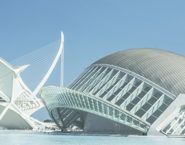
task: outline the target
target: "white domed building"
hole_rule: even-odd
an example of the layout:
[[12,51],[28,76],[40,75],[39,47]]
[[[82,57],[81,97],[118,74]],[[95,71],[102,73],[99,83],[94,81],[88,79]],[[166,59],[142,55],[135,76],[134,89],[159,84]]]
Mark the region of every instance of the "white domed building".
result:
[[64,130],[71,126],[77,126],[86,133],[112,133],[130,135],[185,135],[185,57],[169,52],[157,49],[129,49],[129,50],[117,52],[107,56],[97,61],[88,67],[72,84],[67,87],[61,87],[49,86],[42,89],[41,94],[50,115],[59,127]]

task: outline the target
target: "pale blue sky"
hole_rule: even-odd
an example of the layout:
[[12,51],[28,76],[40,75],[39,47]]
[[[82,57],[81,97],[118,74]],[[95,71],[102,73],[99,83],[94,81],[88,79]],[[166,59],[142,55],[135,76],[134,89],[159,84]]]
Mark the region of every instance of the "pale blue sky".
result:
[[[12,60],[23,55],[59,39],[60,31],[63,30],[65,34],[65,83],[68,84],[72,80],[86,67],[99,58],[113,52],[130,48],[139,48],[148,47],[166,49],[185,55],[185,0],[102,0],[0,0],[0,56],[8,60]],[[42,55],[47,55],[47,53]]]

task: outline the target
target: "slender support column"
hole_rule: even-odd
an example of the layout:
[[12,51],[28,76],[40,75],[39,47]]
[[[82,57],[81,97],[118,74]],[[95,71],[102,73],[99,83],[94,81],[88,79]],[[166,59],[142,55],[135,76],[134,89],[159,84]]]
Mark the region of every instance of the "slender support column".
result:
[[63,86],[64,84],[64,33],[62,31],[61,33],[61,42],[62,46],[60,47],[63,47],[63,49],[61,55],[61,72],[60,73],[61,75],[60,78],[61,76],[60,80],[61,78],[60,82],[60,86]]

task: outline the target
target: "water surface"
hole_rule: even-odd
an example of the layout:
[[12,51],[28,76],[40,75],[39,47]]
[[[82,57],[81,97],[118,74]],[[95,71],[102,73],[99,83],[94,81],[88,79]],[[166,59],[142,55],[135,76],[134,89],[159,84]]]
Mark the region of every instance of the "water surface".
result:
[[45,134],[37,133],[26,132],[14,131],[0,131],[0,145],[185,145],[185,138],[177,138],[157,137],[156,136],[150,137],[146,137],[131,136],[127,137],[121,136],[105,136],[87,135],[66,135],[62,134],[58,135]]

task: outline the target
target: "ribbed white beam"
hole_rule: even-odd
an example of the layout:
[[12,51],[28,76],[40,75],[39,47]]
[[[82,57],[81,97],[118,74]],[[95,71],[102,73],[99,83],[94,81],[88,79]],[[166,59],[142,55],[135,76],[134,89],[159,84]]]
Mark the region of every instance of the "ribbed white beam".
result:
[[146,120],[159,108],[163,103],[165,95],[163,93],[158,100],[149,108],[147,112],[145,112],[145,113],[142,117],[143,120]]
[[146,96],[142,97],[142,99],[134,106],[130,112],[134,114],[148,101],[152,96],[153,92],[153,88],[152,88],[144,95]]
[[80,83],[81,85],[82,80],[83,82],[85,78],[90,75],[93,71],[94,70],[96,70],[94,69],[98,67],[96,66],[94,67],[92,67],[90,68],[78,77],[78,79],[73,82],[70,86],[72,86],[71,89],[75,89]]
[[89,92],[90,94],[90,90],[94,88],[97,84],[97,83],[101,82],[103,77],[105,76],[108,69],[107,67],[106,69],[102,71],[99,75],[90,82],[88,87],[84,90],[82,91],[85,92]]
[[126,99],[121,105],[122,108],[126,108],[127,105],[136,97],[137,97],[137,95],[141,92],[143,88],[144,82],[143,82],[138,86],[137,87],[131,94],[130,94],[128,98],[126,98]]
[[83,84],[87,82],[92,76],[94,73],[100,69],[100,67],[96,66],[92,68],[91,67],[90,71],[87,71],[84,76],[77,81],[77,83],[75,83],[75,85],[71,88],[78,90],[80,88],[82,88],[80,87],[84,85]]
[[172,131],[170,130],[174,128],[179,121],[180,118],[177,118],[177,120],[175,120],[170,124],[170,128],[164,133],[169,134],[170,131]]
[[[100,80],[99,79],[99,83],[88,93],[93,94],[97,91],[98,91],[99,87],[100,89],[106,82],[106,86],[113,78],[117,79],[120,73],[119,70],[113,77],[112,79],[107,81],[107,77],[106,76]],[[112,80],[112,85],[114,83]]]
[[113,70],[111,70],[105,77],[104,79],[105,83],[104,82],[105,85],[100,89],[96,95],[97,96],[101,96],[105,91],[107,87],[107,83],[110,79],[113,72]]
[[[181,135],[185,135],[182,133],[185,129],[185,125],[184,125],[182,129],[181,127],[181,130],[179,132]],[[185,123],[185,120],[183,120],[184,122]]]
[[[114,93],[124,84],[127,77],[127,74],[125,74],[118,82],[112,89],[113,91],[114,89]],[[116,95],[111,101],[112,105],[113,104],[117,101]]]
[[[120,73],[122,72],[119,72],[119,73],[116,79],[117,79],[114,85],[113,87],[112,85],[112,87],[106,95],[107,100],[108,99],[112,97],[112,95],[114,95],[114,94],[124,83],[127,76],[127,74],[126,74],[121,78],[122,79],[118,78]],[[113,97],[111,100],[112,102]],[[116,96],[114,96],[114,97],[115,97]]]
[[83,83],[78,90],[78,91],[82,91],[81,92],[87,88],[88,86],[89,88],[89,85],[91,82],[93,80],[97,77],[100,72],[101,74],[101,72],[103,68],[101,68],[99,67],[97,71],[93,74],[91,74],[93,75],[89,77],[88,80],[85,80],[87,81]]
[[179,134],[181,131],[177,129],[182,125],[183,121],[185,121],[184,118],[184,114],[182,112],[180,113],[175,116],[173,121],[171,122],[170,127],[168,130],[167,129],[165,133],[167,134],[171,133],[169,134],[175,134],[175,133]]
[[135,78],[133,78],[126,84],[128,85],[124,86],[124,88],[115,96],[115,100],[116,102],[120,100],[123,95],[125,95],[125,94],[132,86],[135,80]]
[[174,131],[171,133],[174,135],[180,135],[181,133],[184,129],[185,125],[183,127],[180,127],[184,124],[185,124],[185,119],[184,114],[183,112],[181,116],[178,117],[181,119],[181,122],[178,122],[178,124],[174,129],[173,127]]
[[[106,99],[111,95],[112,95],[113,92],[110,90],[108,91],[109,88],[111,87],[117,80],[119,75],[119,72],[116,73],[106,84],[106,87],[105,89],[104,92],[107,92],[107,93],[102,97]],[[108,91],[108,92],[107,91]]]

